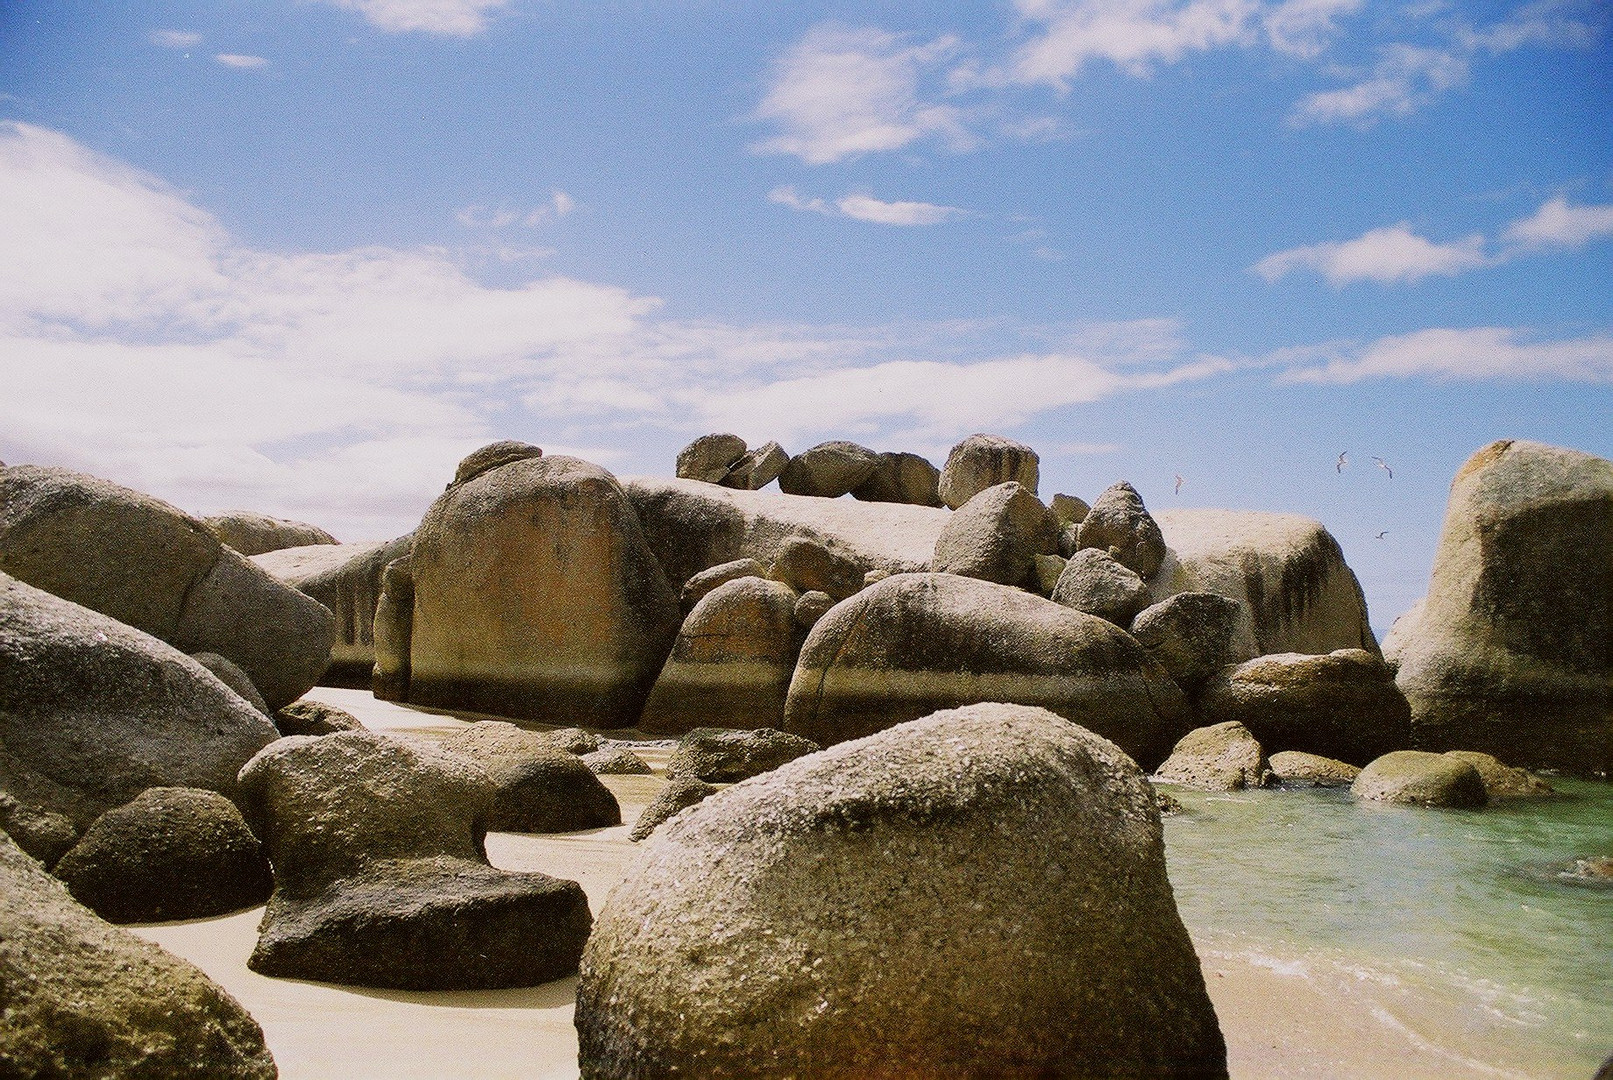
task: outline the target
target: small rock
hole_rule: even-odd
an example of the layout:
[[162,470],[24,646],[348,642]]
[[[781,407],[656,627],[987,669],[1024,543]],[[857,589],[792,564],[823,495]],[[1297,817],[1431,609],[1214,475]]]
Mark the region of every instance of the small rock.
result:
[[494,783],[494,796],[487,823],[489,829],[509,832],[554,833],[613,826],[622,822],[618,800],[579,757],[554,748],[544,736],[501,721],[482,721],[443,737],[439,747],[475,761]]
[[731,581],[746,577],[766,578],[766,569],[757,559],[747,557],[726,562],[697,573],[684,584],[680,596],[680,607],[686,616],[707,594]]
[[666,771],[669,778],[687,776],[711,783],[734,783],[772,770],[803,755],[818,751],[821,747],[813,741],[773,729],[740,730],[700,728],[683,735],[668,761]]
[[1361,772],[1360,768],[1332,758],[1300,751],[1283,751],[1270,756],[1269,765],[1276,778],[1285,786],[1305,785],[1318,786],[1350,786]]
[[1352,793],[1359,798],[1372,801],[1440,808],[1482,808],[1488,803],[1488,797],[1482,777],[1470,762],[1431,752],[1403,750],[1384,754],[1367,765],[1352,784]]
[[1270,786],[1274,779],[1261,746],[1247,728],[1235,721],[1192,730],[1177,743],[1170,756],[1158,769],[1157,774],[1162,779],[1205,790],[1227,791]]
[[636,775],[651,774],[653,771],[650,765],[639,755],[625,748],[601,749],[582,755],[580,760],[597,775]]
[[1484,783],[1489,800],[1548,796],[1556,793],[1550,784],[1527,770],[1507,766],[1492,755],[1479,752],[1455,750],[1446,752],[1443,756],[1468,762],[1477,770]]
[[759,490],[777,478],[791,458],[779,443],[770,441],[761,447],[749,451],[735,463],[718,483],[722,486],[743,490]]
[[77,843],[79,832],[71,820],[64,815],[21,803],[8,792],[0,791],[0,829],[7,833],[25,853],[38,860],[47,868],[53,867],[60,858]]
[[542,457],[543,452],[539,447],[517,440],[502,440],[484,446],[460,461],[450,487],[461,485],[496,468],[518,461]]
[[1062,526],[1077,525],[1083,521],[1091,509],[1088,503],[1078,497],[1061,493],[1055,493],[1050,503],[1050,508]]
[[203,518],[200,523],[221,542],[245,556],[250,556],[297,547],[338,544],[337,539],[325,530],[307,523],[276,518],[250,511],[233,511]]
[[862,484],[852,490],[851,495],[857,500],[938,507],[942,505],[938,492],[940,472],[931,462],[917,454],[898,452],[879,454],[874,470]]
[[879,462],[879,455],[870,449],[849,441],[837,440],[819,444],[791,458],[778,476],[779,488],[787,494],[833,498],[848,494],[871,476]]
[[746,442],[737,435],[726,433],[715,433],[699,437],[678,453],[676,460],[676,477],[714,483],[720,482],[747,452]]
[[677,777],[671,779],[641,813],[629,835],[630,841],[637,842],[645,840],[661,825],[683,809],[697,804],[720,790],[711,784],[689,777]]
[[938,493],[946,506],[956,510],[986,488],[1010,481],[1017,482],[1033,496],[1037,494],[1039,477],[1039,457],[1031,448],[1008,438],[987,434],[974,434],[956,444],[949,453],[938,487]]
[[836,603],[835,599],[826,592],[818,591],[809,591],[801,594],[794,605],[794,619],[797,626],[804,630],[810,630]]
[[839,600],[850,596],[864,588],[864,571],[858,562],[836,551],[830,545],[805,537],[795,536],[784,540],[776,556],[772,576],[799,592],[822,591]]
[[1042,596],[1051,597],[1069,560],[1061,556],[1048,554],[1036,554],[1033,561],[1033,572],[1036,585],[1035,591]]
[[1021,585],[1033,577],[1035,555],[1051,554],[1057,550],[1057,524],[1051,513],[1030,490],[1011,480],[980,491],[952,515],[936,541],[932,570],[1009,585]]
[[192,653],[193,658],[250,705],[266,716],[271,713],[261,695],[246,674],[235,664],[219,654],[210,652]]
[[1237,657],[1232,647],[1242,608],[1238,601],[1214,593],[1187,592],[1177,594],[1138,613],[1129,626],[1131,634],[1189,695],[1195,695],[1208,680]]
[[544,744],[554,749],[580,756],[599,750],[602,744],[598,735],[575,727],[570,727],[535,733]]
[[365,730],[364,725],[350,713],[340,708],[317,700],[304,699],[286,706],[273,714],[275,724],[283,736],[305,735],[310,736],[321,736],[343,731],[354,731]]

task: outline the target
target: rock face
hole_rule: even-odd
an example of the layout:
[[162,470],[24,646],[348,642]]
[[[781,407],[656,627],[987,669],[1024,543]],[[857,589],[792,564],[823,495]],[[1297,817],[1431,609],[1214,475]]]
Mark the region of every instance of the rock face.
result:
[[1183,737],[1156,773],[1162,779],[1205,790],[1228,791],[1267,786],[1275,780],[1260,744],[1246,727],[1234,720],[1196,729]]
[[953,514],[937,538],[932,569],[1007,585],[1022,585],[1034,579],[1035,556],[1056,553],[1058,542],[1058,524],[1051,512],[1028,490],[1014,480],[981,490]]
[[80,830],[64,815],[21,803],[8,792],[0,791],[0,831],[7,833],[24,852],[44,865],[47,869],[54,866],[61,857],[76,844]]
[[744,731],[704,728],[686,733],[667,761],[666,772],[669,778],[689,776],[709,783],[734,783],[775,769],[790,761],[821,749],[816,743],[778,730],[766,729]]
[[712,483],[719,483],[738,460],[746,454],[747,448],[745,441],[737,435],[725,433],[714,433],[697,438],[677,454],[675,469],[675,475],[680,478]]
[[112,483],[64,469],[21,466],[0,470],[0,571],[143,631],[189,653],[213,652],[228,658],[246,673],[272,709],[291,702],[313,685],[328,661],[334,627],[331,612],[266,574],[240,554],[223,546],[196,520],[164,502]]
[[297,735],[321,736],[347,730],[364,730],[364,725],[353,715],[337,707],[315,700],[301,700],[285,707],[275,713],[273,719],[281,734],[286,736]]
[[280,581],[319,602],[335,615],[336,631],[327,666],[320,679],[322,684],[367,689],[371,686],[371,671],[377,659],[372,625],[383,591],[384,572],[390,563],[408,555],[412,541],[412,533],[384,543],[359,543],[292,548],[254,556],[252,562]]
[[113,923],[151,922],[212,917],[266,902],[274,881],[266,856],[235,805],[216,792],[186,788],[149,788],[132,802],[103,814],[54,868],[76,899]]
[[750,558],[741,558],[709,568],[694,575],[684,583],[680,596],[680,607],[686,615],[708,594],[728,582],[747,577],[766,578],[766,568],[757,560]]
[[1113,740],[1146,767],[1157,765],[1174,742],[1192,726],[1180,691],[1132,638],[1111,624],[1013,588],[949,574],[907,574],[885,579],[832,609],[808,634],[789,690],[784,729],[826,746],[867,735],[943,708],[992,701],[1039,705]]
[[410,649],[409,700],[415,703],[602,728],[632,727],[672,645],[680,620],[677,598],[644,540],[637,518],[614,477],[599,467],[573,458],[554,456],[513,462],[448,490],[431,506],[415,534],[412,557],[415,596]]
[[1397,622],[1385,649],[1399,664],[1397,682],[1411,704],[1415,745],[1434,750],[1475,749],[1519,765],[1590,775],[1613,772],[1613,579],[1613,462],[1575,451],[1520,441],[1501,441],[1481,449],[1467,461],[1454,479],[1427,597],[1419,617],[1408,616]]
[[292,547],[338,544],[336,538],[323,529],[307,523],[277,518],[250,511],[234,511],[202,518],[201,524],[221,542],[246,557]]
[[1290,654],[1267,655],[1221,671],[1206,683],[1199,700],[1202,713],[1209,722],[1240,721],[1266,746],[1306,751],[1361,765],[1383,754],[1411,745],[1410,710],[1396,686],[1393,671],[1378,657],[1361,649],[1343,649],[1321,656]]
[[1148,588],[1142,578],[1105,551],[1089,548],[1078,550],[1065,564],[1051,594],[1051,600],[1062,605],[1106,620],[1122,628],[1129,627],[1136,616],[1148,602]]
[[1158,812],[1146,780],[1119,748],[1042,710],[1002,705],[981,705],[935,715],[798,761],[720,793],[661,829],[603,909],[584,956],[575,1012],[583,1077],[1226,1076],[1225,1048],[1192,945],[1178,916],[1166,874]]
[[150,786],[204,787],[233,797],[237,771],[251,756],[279,735],[269,720],[187,655],[130,626],[0,574],[0,786],[27,807],[68,817],[80,831],[106,811],[130,801]]
[[1150,583],[1153,604],[1182,592],[1212,592],[1238,601],[1244,605],[1233,640],[1233,657],[1238,660],[1284,652],[1320,654],[1343,648],[1359,648],[1376,653],[1379,649],[1370,628],[1364,596],[1335,539],[1316,521],[1293,515],[1219,510],[1167,510],[1155,515],[1168,548],[1165,561]]
[[1404,750],[1389,753],[1369,763],[1352,783],[1352,794],[1361,799],[1398,804],[1446,808],[1481,808],[1487,804],[1488,798],[1483,780],[1471,763],[1460,759],[1424,751]]
[[541,457],[543,453],[540,447],[517,440],[500,440],[481,447],[460,461],[450,487],[465,483],[490,471],[516,461],[528,460]]
[[1484,783],[1488,799],[1492,802],[1504,799],[1551,796],[1556,793],[1550,784],[1526,770],[1506,765],[1491,755],[1472,751],[1447,751],[1443,756],[1471,764],[1479,774]]
[[375,660],[371,673],[371,689],[374,696],[383,700],[407,701],[410,670],[410,648],[413,620],[414,587],[411,557],[404,556],[387,564],[383,572],[380,596],[376,604],[373,625],[373,648]]
[[1030,447],[1007,438],[988,434],[974,434],[956,444],[950,452],[938,484],[938,494],[946,506],[956,510],[986,488],[1010,481],[1017,482],[1034,496],[1038,493],[1039,473],[1039,457]]
[[582,758],[555,747],[541,735],[504,722],[483,721],[443,737],[439,748],[471,758],[492,781],[494,790],[486,827],[495,831],[537,833],[564,832],[617,825],[622,821],[618,802]]
[[239,696],[264,715],[269,715],[270,710],[255,686],[242,670],[230,660],[215,653],[201,652],[192,655],[194,659]]
[[144,1080],[272,1080],[278,1074],[258,1025],[233,999],[192,965],[96,917],[69,896],[65,887],[0,834],[0,986],[6,987],[4,1021],[0,1023],[0,1065],[8,1076],[61,1078],[67,1080],[117,1077]]
[[1108,551],[1122,564],[1146,581],[1152,578],[1164,561],[1166,548],[1162,532],[1135,489],[1128,482],[1120,481],[1101,493],[1081,521],[1078,548]]
[[734,463],[718,482],[722,487],[743,490],[756,490],[764,487],[779,476],[790,460],[788,453],[776,442],[768,442],[762,446],[748,451]]
[[786,584],[755,577],[734,579],[711,592],[695,606],[681,628],[638,722],[641,730],[659,734],[678,734],[702,727],[755,728],[776,727],[782,723],[786,697],[804,633],[795,620],[797,593]]
[[887,502],[936,507],[943,505],[938,494],[940,471],[929,460],[917,454],[902,452],[879,453],[873,472],[850,494],[860,501]]
[[1130,632],[1190,696],[1195,696],[1205,683],[1225,666],[1243,659],[1232,650],[1241,609],[1237,601],[1211,593],[1182,593],[1142,610],[1130,623]]
[[868,448],[852,442],[836,440],[819,444],[791,458],[778,477],[780,489],[787,494],[835,498],[849,493],[869,479],[878,465],[880,455]]
[[487,775],[465,757],[365,732],[346,732],[320,738],[287,737],[259,754],[241,772],[248,819],[255,823],[274,865],[276,882],[249,965],[264,975],[403,989],[474,989],[534,985],[572,973],[592,922],[581,886],[541,874],[503,872],[488,865],[483,847],[492,789]]
[[641,813],[629,835],[630,841],[639,842],[649,837],[657,828],[683,809],[698,803],[720,790],[713,785],[690,777],[680,777],[671,779]]
[[1355,780],[1361,771],[1358,767],[1330,758],[1298,751],[1282,751],[1271,755],[1268,762],[1271,770],[1282,785],[1348,786]]
[[838,600],[854,594],[864,586],[865,571],[859,562],[828,544],[801,535],[784,539],[775,558],[772,576],[800,593],[816,591],[826,593]]
[[728,490],[691,481],[637,478],[626,482],[625,489],[642,523],[645,538],[675,588],[700,572],[735,559],[752,558],[768,568],[774,565],[785,542],[802,536],[823,543],[858,563],[865,571],[879,569],[901,572],[928,570],[938,536],[951,515],[943,509]]

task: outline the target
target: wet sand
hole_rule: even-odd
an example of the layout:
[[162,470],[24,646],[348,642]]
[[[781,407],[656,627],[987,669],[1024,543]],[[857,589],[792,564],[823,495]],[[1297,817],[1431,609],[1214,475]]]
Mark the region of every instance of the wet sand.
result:
[[[197,965],[234,995],[261,1024],[284,1080],[334,1080],[338,1078],[567,1078],[577,1076],[575,1031],[571,1023],[575,978],[528,989],[431,993],[358,989],[260,976],[246,968],[262,908],[221,918],[132,928]],[[1525,1076],[1471,1019],[1326,979],[1304,963],[1275,963],[1256,955],[1200,948],[1208,987],[1228,1043],[1231,1077],[1349,1080],[1457,1080]],[[662,782],[659,776],[603,776],[619,799],[625,825],[551,837],[493,833],[487,840],[490,861],[509,870],[538,870],[581,883],[596,913],[637,853],[625,834]],[[349,710],[374,730],[425,738],[466,725],[465,720],[376,701],[366,692],[318,688],[309,696]],[[650,748],[642,753],[660,772],[668,751]]]

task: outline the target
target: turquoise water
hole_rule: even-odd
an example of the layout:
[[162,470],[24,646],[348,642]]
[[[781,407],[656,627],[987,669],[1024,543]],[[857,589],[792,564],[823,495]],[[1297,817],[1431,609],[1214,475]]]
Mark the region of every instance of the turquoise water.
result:
[[1383,1020],[1458,1052],[1475,1070],[1496,1075],[1587,1078],[1613,1049],[1613,888],[1577,882],[1558,873],[1577,858],[1613,854],[1613,785],[1557,779],[1562,798],[1503,803],[1481,811],[1439,811],[1357,804],[1344,789],[1308,789],[1210,794],[1163,784],[1187,809],[1165,820],[1167,856],[1179,908],[1201,954],[1235,956],[1366,998]]

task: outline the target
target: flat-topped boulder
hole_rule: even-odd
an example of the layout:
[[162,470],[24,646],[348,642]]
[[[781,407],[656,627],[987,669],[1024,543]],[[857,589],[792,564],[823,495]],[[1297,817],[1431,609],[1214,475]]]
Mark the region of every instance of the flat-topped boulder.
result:
[[323,528],[303,522],[277,518],[252,511],[238,510],[201,518],[202,525],[222,543],[247,556],[289,548],[312,545],[334,545],[339,541]]
[[1360,648],[1377,654],[1379,648],[1370,626],[1364,595],[1336,540],[1319,522],[1297,515],[1249,511],[1197,509],[1163,510],[1154,515],[1167,546],[1166,558],[1150,581],[1150,603],[1156,603],[1183,592],[1211,592],[1239,601],[1244,607],[1231,647],[1235,660],[1286,652],[1320,654],[1343,648]]
[[537,985],[573,972],[592,921],[581,886],[542,874],[499,871],[486,861],[485,839],[495,788],[485,771],[465,756],[368,732],[344,732],[322,737],[288,737],[268,747],[244,767],[240,779],[248,819],[262,838],[275,870],[275,885],[248,966],[265,975],[377,987],[423,990],[476,989]]
[[274,1080],[277,1071],[258,1024],[232,997],[191,964],[101,919],[73,899],[63,885],[0,833],[0,987],[4,987],[4,1013],[0,1025],[0,1072],[9,1077],[49,1077],[58,1080]]
[[901,574],[882,580],[834,607],[808,634],[790,688],[783,729],[825,746],[862,737],[943,708],[993,701],[1041,706],[1113,740],[1146,767],[1156,766],[1176,740],[1192,726],[1183,694],[1134,639],[1110,623],[1014,588],[950,574]]
[[1135,764],[1115,745],[1042,709],[987,703],[934,715],[813,755],[710,796],[657,830],[601,912],[583,957],[576,1006],[580,1071],[585,1078],[664,1076],[732,1077],[1117,1076],[1225,1077],[1225,1047],[1197,957],[1173,901],[1154,794]]
[[63,815],[81,832],[106,811],[131,801],[148,787],[202,787],[232,797],[237,793],[236,774],[245,762],[279,735],[270,720],[190,657],[153,636],[0,573],[0,787],[31,811]]
[[675,589],[701,571],[738,559],[751,557],[767,568],[774,565],[784,543],[795,536],[827,543],[868,571],[881,568],[895,573],[928,570],[938,536],[951,515],[946,510],[920,506],[734,490],[688,480],[636,478],[625,481],[624,488],[639,517],[645,538]]
[[1398,664],[1397,683],[1409,701],[1416,746],[1483,751],[1515,765],[1593,775],[1613,773],[1613,577],[1613,462],[1581,452],[1507,439],[1477,451],[1454,478],[1426,600],[1419,609],[1397,620],[1384,649]]
[[223,545],[195,519],[163,501],[113,483],[66,469],[19,466],[0,470],[0,571],[143,631],[188,653],[213,652],[228,658],[246,673],[272,710],[293,701],[313,685],[328,662],[334,630],[333,616],[323,606],[276,580],[239,553]]
[[[646,541],[633,507],[612,474],[595,465],[565,456],[548,456],[509,463],[448,490],[431,506],[415,533],[411,561],[415,596],[409,654],[408,701],[435,707],[475,710],[547,723],[568,723],[597,728],[622,728],[635,724],[681,623],[678,599]],[[696,481],[675,481],[710,493],[722,490]]]
[[383,590],[383,576],[388,564],[407,555],[412,544],[412,533],[387,541],[288,548],[254,556],[252,561],[272,576],[319,602],[336,616],[336,629],[328,666],[320,677],[321,684],[368,689],[376,659],[373,621]]

